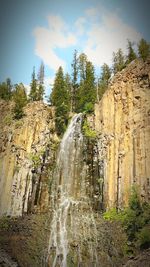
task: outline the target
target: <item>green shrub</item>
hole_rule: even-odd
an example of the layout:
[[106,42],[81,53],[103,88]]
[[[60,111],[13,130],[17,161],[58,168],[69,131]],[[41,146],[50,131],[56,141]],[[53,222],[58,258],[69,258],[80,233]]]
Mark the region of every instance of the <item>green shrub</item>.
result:
[[92,113],[94,110],[94,104],[90,102],[89,102],[85,104],[83,110],[85,114],[90,113]]
[[119,221],[123,223],[125,221],[126,217],[126,212],[124,211],[120,211],[118,212],[116,208],[113,208],[109,210],[105,212],[104,211],[103,217],[105,220],[112,221]]
[[33,166],[34,168],[38,168],[40,166],[41,162],[44,152],[42,149],[41,151],[37,152],[35,153],[37,154],[32,153],[29,155],[29,159],[33,162]]
[[147,225],[145,226],[138,232],[136,236],[137,240],[137,247],[141,249],[146,249],[150,247],[150,225]]
[[[141,249],[144,249],[150,247],[150,204],[146,203],[141,204],[139,196],[137,187],[133,187],[131,191],[131,195],[129,201],[129,206],[125,209],[122,211],[118,211],[114,208],[109,210],[103,214],[103,218],[106,220],[112,221],[116,221],[121,222],[122,225],[127,235],[128,239],[128,247],[137,247]],[[133,249],[129,249],[130,253]]]
[[93,128],[92,130],[90,127],[86,119],[85,119],[83,124],[82,127],[83,133],[85,137],[90,138],[96,138],[97,135],[95,130],[94,132]]
[[0,229],[3,230],[7,230],[9,227],[9,218],[7,216],[3,216],[0,220]]

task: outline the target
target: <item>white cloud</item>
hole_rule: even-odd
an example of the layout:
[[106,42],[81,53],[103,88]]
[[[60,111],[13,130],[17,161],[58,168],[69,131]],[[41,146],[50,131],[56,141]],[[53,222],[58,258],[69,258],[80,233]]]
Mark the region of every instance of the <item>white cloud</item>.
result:
[[[44,62],[47,65],[52,69],[56,71],[60,65],[65,68],[66,63],[57,53],[57,48],[61,48],[62,53],[64,48],[68,48],[71,46],[78,45],[75,49],[82,51],[87,54],[90,61],[92,61],[95,66],[101,66],[105,62],[110,65],[112,61],[112,53],[116,51],[120,48],[126,53],[127,39],[137,42],[141,39],[141,35],[135,28],[131,26],[126,22],[124,22],[119,14],[119,11],[117,10],[113,13],[108,12],[103,6],[99,5],[97,7],[87,9],[84,14],[75,21],[74,24],[68,26],[62,18],[63,17],[52,15],[48,17],[48,27],[38,27],[34,30],[34,34],[36,42],[35,52]],[[73,32],[69,27],[72,26]]]
[[85,17],[79,17],[76,21],[75,23],[76,31],[78,35],[82,35],[85,33],[86,27],[85,29],[85,24],[87,21]]
[[[134,28],[126,23],[116,14],[115,15],[107,12],[107,13],[103,14],[99,20],[97,16],[94,17],[94,22],[91,23],[91,26],[87,33],[88,37],[84,49],[83,49],[85,53],[86,53],[88,57],[95,65],[99,66],[106,62],[107,64],[111,64],[112,58],[112,53],[116,51],[120,48],[125,52],[126,50],[127,43],[127,39],[137,42],[141,39],[141,34]],[[91,16],[94,16],[94,12],[96,12],[91,10]]]
[[85,13],[88,17],[92,18],[92,17],[96,18],[94,17],[98,15],[98,10],[100,9],[98,9],[94,7],[95,8],[90,8],[85,11]]
[[61,64],[64,68],[66,64],[64,60],[59,57],[56,53],[55,49],[58,48],[66,48],[70,46],[75,45],[77,41],[75,37],[71,31],[70,33],[65,23],[60,16],[49,16],[48,19],[48,23],[49,27],[47,28],[42,27],[38,27],[34,30],[34,34],[36,42],[35,51],[36,55],[40,57],[46,65],[47,65],[52,69],[56,71]]

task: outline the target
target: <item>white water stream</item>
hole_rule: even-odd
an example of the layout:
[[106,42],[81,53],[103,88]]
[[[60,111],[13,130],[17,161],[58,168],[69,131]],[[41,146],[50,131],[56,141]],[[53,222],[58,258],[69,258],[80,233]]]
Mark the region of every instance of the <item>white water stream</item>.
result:
[[[91,236],[91,230],[93,236],[96,237],[96,227],[94,219],[87,194],[87,188],[86,179],[87,167],[85,163],[83,163],[83,136],[81,130],[82,118],[82,114],[78,114],[73,117],[67,130],[61,142],[56,164],[54,175],[54,180],[52,188],[51,204],[52,208],[51,232],[50,234],[48,251],[47,262],[50,267],[68,267],[68,261],[67,257],[70,252],[69,242],[74,242],[77,250],[77,265],[70,265],[73,266],[80,266],[79,263],[82,259],[82,244],[88,236],[89,240],[87,249],[89,252],[92,262],[96,262],[91,267],[97,266],[97,256],[95,248],[94,249],[90,240]],[[84,215],[86,209],[88,213]]]

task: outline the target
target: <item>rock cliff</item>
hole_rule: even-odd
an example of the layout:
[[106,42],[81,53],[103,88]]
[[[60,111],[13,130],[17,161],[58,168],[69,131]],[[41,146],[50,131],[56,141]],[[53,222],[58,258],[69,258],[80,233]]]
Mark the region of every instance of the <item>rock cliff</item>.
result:
[[[150,104],[150,61],[145,62],[137,60],[130,64],[127,68],[115,75],[111,80],[108,88],[100,102],[95,105],[94,127],[98,135],[98,156],[99,172],[94,179],[98,179],[101,190],[101,201],[106,208],[115,207],[120,208],[127,205],[132,185],[136,185],[140,193],[142,200],[150,201]],[[38,102],[28,104],[25,110],[26,115],[23,119],[16,121],[12,119],[12,103],[7,103],[1,100],[0,107],[1,120],[0,125],[0,215],[5,215],[17,216],[21,215],[25,212],[46,211],[48,207],[50,183],[55,161],[55,154],[59,140],[55,132],[54,114],[54,110],[45,104]],[[89,156],[94,155],[94,150]],[[89,162],[95,162],[94,158]]]
[[12,119],[12,103],[7,103],[1,100],[0,107],[1,120],[0,125],[0,215],[4,215],[17,216],[21,215],[25,212],[32,212],[36,210],[44,211],[48,208],[49,192],[48,194],[50,172],[52,171],[54,156],[55,158],[55,146],[57,145],[58,139],[54,131],[55,127],[53,116],[53,109],[39,102],[28,104],[25,110],[26,115],[23,119],[16,121]]
[[[142,200],[150,201],[150,91],[150,61],[145,62],[137,60],[112,78],[108,88],[100,102],[95,105],[95,115],[86,118],[81,114],[75,115],[62,140],[60,147],[57,151],[59,140],[55,130],[55,116],[53,108],[40,102],[29,103],[26,107],[23,119],[17,121],[12,118],[13,103],[1,101],[0,106],[1,119],[0,124],[0,218],[0,243],[18,262],[19,266],[25,267],[50,266],[59,264],[64,267],[67,261],[69,267],[80,265],[89,266],[99,266],[99,262],[104,266],[122,266],[127,260],[124,256],[124,250],[127,239],[119,224],[104,221],[99,213],[100,209],[115,207],[120,208],[127,206],[132,186],[136,186],[139,191]],[[126,266],[145,262],[149,256],[142,255],[139,259],[131,260]],[[19,218],[9,218],[1,215],[6,215]],[[2,261],[5,257],[2,251]]]
[[95,128],[98,133],[98,138],[99,158],[101,162],[103,171],[102,174],[104,201],[106,208],[115,207],[120,208],[123,206],[127,205],[131,189],[131,187],[135,185],[139,191],[142,200],[150,201],[150,61],[145,62],[137,60],[130,64],[127,68],[115,75],[110,82],[108,90],[106,91],[101,100],[95,107]]

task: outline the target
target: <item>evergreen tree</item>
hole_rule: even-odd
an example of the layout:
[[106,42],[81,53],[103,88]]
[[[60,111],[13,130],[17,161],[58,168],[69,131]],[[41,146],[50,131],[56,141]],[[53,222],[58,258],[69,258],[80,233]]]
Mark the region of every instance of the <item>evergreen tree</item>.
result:
[[42,61],[41,63],[38,75],[38,83],[37,96],[37,100],[43,100],[44,92],[44,65]]
[[24,115],[23,107],[27,104],[27,96],[25,88],[23,84],[22,83],[15,85],[15,89],[13,93],[13,99],[15,103],[14,110],[13,108],[14,113],[14,117],[15,119],[19,119],[23,117]]
[[11,80],[12,79],[8,78],[6,80],[7,88],[7,92],[8,98],[10,101],[12,94],[12,87]]
[[37,101],[37,88],[38,84],[37,83],[37,79],[35,77],[35,68],[34,66],[32,76],[32,80],[30,86],[30,90],[29,99],[32,101]]
[[12,86],[10,78],[7,78],[6,81],[1,84],[0,85],[0,98],[4,99],[5,100],[10,100],[12,96]]
[[115,74],[120,71],[124,68],[125,68],[126,64],[125,66],[125,57],[123,53],[122,49],[117,49],[119,50],[115,53],[114,51],[113,56],[113,70],[114,74]]
[[137,58],[136,54],[133,48],[134,44],[134,43],[129,40],[128,39],[128,43],[127,47],[128,51],[127,58],[127,64],[128,64]]
[[100,99],[101,99],[108,86],[108,83],[111,76],[111,70],[107,64],[105,63],[104,63],[101,68],[102,70],[98,85],[99,100]]
[[150,44],[145,41],[147,40],[141,39],[138,45],[138,51],[139,57],[143,59],[145,61],[150,55]]
[[67,92],[68,96],[68,106],[70,111],[72,111],[72,96],[71,98],[72,94],[72,83],[70,75],[67,73],[66,73],[64,81],[65,81],[65,88]]
[[66,87],[63,71],[62,67],[59,67],[58,71],[57,71],[55,79],[54,84],[50,98],[52,105],[54,105],[56,110],[56,121],[55,119],[56,124],[56,128],[57,132],[59,135],[63,134],[66,128],[68,122],[69,112],[69,94]]
[[79,61],[78,70],[79,68],[80,79],[80,83],[84,82],[86,77],[86,70],[87,56],[83,53],[82,52],[79,56],[78,63]]
[[92,112],[94,107],[94,105],[96,98],[96,91],[95,82],[94,67],[90,61],[87,61],[86,63],[85,80],[85,81],[80,84],[78,95],[78,101],[77,112],[84,112],[82,111],[88,112]]
[[77,98],[78,82],[78,59],[77,50],[75,50],[74,53],[73,57],[73,61],[71,65],[72,67],[72,94],[71,99],[72,97],[72,110],[75,111],[76,109],[77,102]]

